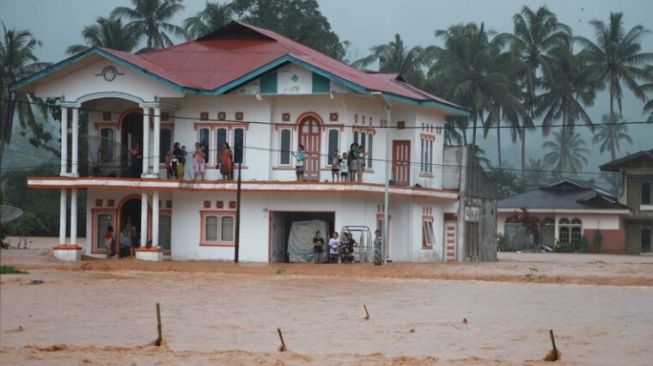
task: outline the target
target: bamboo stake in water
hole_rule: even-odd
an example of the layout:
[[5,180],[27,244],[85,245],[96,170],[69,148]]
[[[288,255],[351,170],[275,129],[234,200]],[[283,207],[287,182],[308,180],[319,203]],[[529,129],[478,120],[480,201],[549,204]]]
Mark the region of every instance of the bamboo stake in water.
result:
[[364,309],[366,316],[364,318],[365,320],[369,320],[370,318],[370,317],[369,313],[365,304],[363,304]]
[[287,349],[286,345],[284,341],[282,333],[279,327],[278,330],[278,334],[281,342],[281,346],[279,349],[280,352],[285,352]]
[[156,302],[157,325],[157,327],[158,337],[155,342],[156,347],[157,346],[161,346],[163,340],[162,337],[162,327],[160,309],[160,304]]

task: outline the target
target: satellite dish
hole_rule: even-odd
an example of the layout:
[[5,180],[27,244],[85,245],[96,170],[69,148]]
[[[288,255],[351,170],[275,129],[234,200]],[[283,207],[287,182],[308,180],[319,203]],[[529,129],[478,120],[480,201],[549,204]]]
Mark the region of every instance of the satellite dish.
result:
[[6,205],[0,205],[0,222],[1,224],[5,224],[18,218],[23,215],[23,211],[21,209],[14,207]]

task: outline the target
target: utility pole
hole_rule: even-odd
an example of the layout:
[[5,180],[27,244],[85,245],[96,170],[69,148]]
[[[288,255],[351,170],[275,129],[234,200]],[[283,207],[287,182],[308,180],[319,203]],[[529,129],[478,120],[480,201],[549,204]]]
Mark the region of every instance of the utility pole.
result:
[[235,146],[235,156],[240,157],[238,164],[238,173],[237,188],[236,211],[235,234],[235,245],[234,262],[237,263],[239,262],[239,252],[240,230],[240,221],[241,209],[240,211],[241,203],[241,173],[242,159],[243,157],[242,152],[243,148],[242,145],[242,141],[239,144]]

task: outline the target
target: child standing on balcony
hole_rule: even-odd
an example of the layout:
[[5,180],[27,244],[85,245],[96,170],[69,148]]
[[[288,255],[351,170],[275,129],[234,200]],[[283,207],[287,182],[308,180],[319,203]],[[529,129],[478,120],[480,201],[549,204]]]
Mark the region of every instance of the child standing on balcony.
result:
[[233,180],[233,156],[229,144],[225,141],[219,163],[219,169],[222,175],[224,180]]
[[342,156],[342,159],[340,159],[340,174],[341,178],[340,181],[343,182],[347,182],[348,180],[348,173],[349,169],[348,160],[348,155],[345,151]]
[[299,144],[297,153],[292,153],[293,155],[296,159],[296,173],[297,179],[299,182],[303,182],[304,172],[305,166],[306,154],[304,150],[304,146],[301,144]]
[[340,170],[341,160],[339,154],[338,149],[334,149],[332,155],[331,154],[332,163],[331,161],[332,181],[337,183],[340,179]]
[[205,165],[206,165],[205,157],[205,153],[202,145],[196,142],[195,147],[195,151],[193,152],[194,162],[194,179],[197,179],[199,174],[201,180],[204,180]]

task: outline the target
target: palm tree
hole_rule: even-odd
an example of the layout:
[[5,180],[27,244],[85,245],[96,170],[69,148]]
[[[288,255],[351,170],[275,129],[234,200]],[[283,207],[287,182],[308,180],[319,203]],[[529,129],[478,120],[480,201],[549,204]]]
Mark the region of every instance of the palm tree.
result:
[[598,81],[602,88],[608,87],[610,98],[610,115],[614,114],[614,103],[616,99],[621,116],[622,108],[622,98],[623,94],[622,83],[638,98],[646,100],[643,89],[637,84],[637,80],[643,77],[645,73],[643,66],[647,63],[653,61],[653,53],[647,52],[641,52],[641,45],[639,41],[649,31],[639,24],[626,32],[623,21],[623,13],[610,13],[609,23],[594,19],[590,22],[595,32],[596,43],[582,37],[577,37],[588,56],[587,60],[593,71],[593,77]]
[[87,45],[72,45],[65,51],[69,54],[75,54],[83,51],[91,47],[99,47],[108,48],[120,51],[132,52],[139,40],[140,35],[131,28],[131,26],[123,24],[122,19],[114,17],[105,18],[103,17],[98,17],[95,24],[84,27],[82,35]]
[[513,123],[518,123],[518,119],[524,115],[524,108],[519,102],[519,90],[511,75],[511,71],[514,67],[510,55],[501,52],[503,41],[499,38],[490,39],[491,32],[486,32],[484,24],[469,23],[454,25],[445,30],[439,30],[435,32],[436,37],[444,38],[444,47],[433,47],[428,50],[434,55],[436,61],[429,71],[429,76],[435,90],[445,97],[470,109],[470,118],[472,122],[472,144],[476,145],[476,138],[479,122],[488,127],[496,124],[499,131],[501,118],[507,118]]
[[[533,121],[535,117],[536,92],[541,83],[537,75],[537,71],[545,60],[544,55],[555,46],[561,37],[569,32],[569,27],[558,22],[556,15],[543,5],[535,11],[524,5],[520,12],[513,16],[514,29],[512,34],[508,33],[501,34],[497,36],[510,43],[512,54],[519,59],[522,64],[522,74],[520,78],[524,88],[524,102],[529,118],[522,121],[521,131],[517,134],[521,140],[521,167],[523,172],[525,166],[526,130],[534,128]],[[517,131],[512,131],[514,136]]]
[[564,175],[565,172],[577,172],[581,170],[584,165],[588,163],[587,156],[591,152],[585,147],[585,143],[579,133],[573,131],[573,127],[567,127],[558,132],[553,132],[554,141],[545,141],[541,147],[550,150],[543,158],[545,164],[553,170],[554,175],[559,176]]
[[377,61],[379,62],[379,71],[389,73],[399,73],[411,84],[421,87],[424,83],[424,78],[422,68],[429,62],[429,54],[421,47],[417,46],[409,49],[405,45],[399,34],[395,34],[395,40],[388,43],[375,46],[370,48],[371,54],[354,62],[352,66],[359,68],[364,68]]
[[595,144],[600,143],[600,152],[602,153],[607,150],[610,151],[612,161],[616,159],[616,153],[620,151],[620,141],[625,141],[632,145],[632,140],[628,133],[628,129],[627,127],[620,118],[614,115],[603,115],[602,120],[602,124],[598,126],[593,137],[592,142]]
[[[29,94],[12,92],[8,89],[11,84],[34,73],[48,65],[47,63],[40,62],[34,53],[37,48],[41,46],[41,42],[33,37],[29,31],[18,31],[14,29],[7,30],[2,22],[3,36],[0,42],[0,123],[0,168],[5,146],[10,143],[14,117],[14,112],[18,112],[18,119],[22,128],[29,127],[33,133],[30,142],[37,147],[48,142],[52,138],[37,121],[34,109],[32,105],[36,103],[43,105],[42,101]],[[45,116],[48,110],[41,108],[40,112]]]
[[642,90],[647,93],[649,92],[652,93],[651,97],[649,99],[644,106],[644,112],[650,112],[647,121],[649,122],[653,122],[653,64],[646,67],[646,74],[645,72],[647,83],[641,85]]
[[145,50],[155,49],[167,47],[173,45],[170,35],[183,36],[184,32],[182,28],[169,22],[178,12],[184,9],[184,5],[181,4],[181,0],[131,0],[134,8],[122,7],[118,7],[113,10],[111,14],[112,17],[124,17],[132,22],[127,24],[139,35],[147,37],[147,45]]
[[184,28],[188,39],[196,39],[214,30],[222,27],[231,22],[234,15],[233,6],[231,3],[226,4],[212,3],[207,3],[205,9],[197,13],[197,15],[184,20]]
[[466,118],[447,116],[445,120],[445,145],[450,146],[462,145],[467,145],[466,124]]

